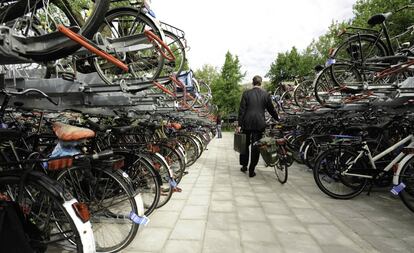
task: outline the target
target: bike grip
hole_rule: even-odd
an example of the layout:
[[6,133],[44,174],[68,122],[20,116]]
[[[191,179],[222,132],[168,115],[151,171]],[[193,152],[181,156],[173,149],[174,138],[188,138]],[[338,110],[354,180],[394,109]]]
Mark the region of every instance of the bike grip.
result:
[[93,160],[98,160],[113,156],[114,155],[113,150],[107,150],[103,151],[97,154],[93,154],[92,157]]

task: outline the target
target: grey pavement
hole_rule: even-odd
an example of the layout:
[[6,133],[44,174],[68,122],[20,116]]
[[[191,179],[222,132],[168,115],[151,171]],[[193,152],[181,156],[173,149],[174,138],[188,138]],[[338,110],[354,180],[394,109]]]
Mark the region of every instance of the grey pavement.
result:
[[257,176],[251,179],[239,170],[238,155],[233,150],[233,134],[224,132],[223,139],[215,139],[196,164],[192,166],[180,185],[183,189],[183,193],[176,193],[168,204],[154,213],[148,226],[140,229],[138,236],[124,252],[133,252],[192,253],[203,252],[207,253],[222,252],[268,252],[303,253],[324,252],[328,253],[377,252],[414,252],[414,216],[400,201],[384,190],[376,190],[369,196],[363,194],[351,200],[334,200],[324,195],[315,185],[312,175],[304,166],[296,164],[289,168],[289,177],[286,185],[279,184],[271,168],[265,168],[262,164],[257,167]]

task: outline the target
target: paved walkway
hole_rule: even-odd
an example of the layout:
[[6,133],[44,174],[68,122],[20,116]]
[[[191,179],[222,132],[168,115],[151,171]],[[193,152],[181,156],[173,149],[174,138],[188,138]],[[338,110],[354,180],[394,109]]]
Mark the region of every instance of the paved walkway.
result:
[[123,252],[161,252],[165,253],[230,252],[269,252],[273,253],[282,252],[303,253],[324,252],[346,253],[357,252],[414,252],[414,216],[402,203],[399,199],[394,199],[387,191],[373,192],[370,196],[362,195],[352,200],[343,201],[331,199],[322,194],[314,183],[311,173],[302,165],[294,165],[290,168],[288,183],[283,186],[279,184],[270,168],[258,166],[258,175],[251,179],[239,171],[238,156],[232,149],[232,134],[225,133],[224,138],[214,140],[198,162],[189,169],[189,173],[182,181],[183,192],[175,194],[169,204],[154,213],[151,217],[151,224],[141,230],[134,242]]

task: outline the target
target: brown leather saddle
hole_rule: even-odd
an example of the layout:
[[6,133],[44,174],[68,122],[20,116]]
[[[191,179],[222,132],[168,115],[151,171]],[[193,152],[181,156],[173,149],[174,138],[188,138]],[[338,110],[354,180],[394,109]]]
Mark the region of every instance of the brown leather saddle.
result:
[[53,123],[53,130],[59,140],[66,141],[78,141],[95,137],[95,132],[89,129],[73,126],[58,122]]

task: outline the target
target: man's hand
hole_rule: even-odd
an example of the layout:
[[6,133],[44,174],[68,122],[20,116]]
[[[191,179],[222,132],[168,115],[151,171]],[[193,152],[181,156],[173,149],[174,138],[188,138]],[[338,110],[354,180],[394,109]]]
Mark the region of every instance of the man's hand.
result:
[[236,127],[235,131],[236,133],[240,133],[241,131],[241,127],[239,126],[237,127]]

